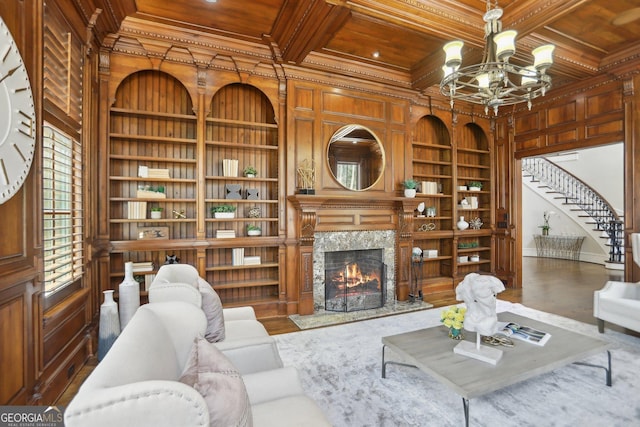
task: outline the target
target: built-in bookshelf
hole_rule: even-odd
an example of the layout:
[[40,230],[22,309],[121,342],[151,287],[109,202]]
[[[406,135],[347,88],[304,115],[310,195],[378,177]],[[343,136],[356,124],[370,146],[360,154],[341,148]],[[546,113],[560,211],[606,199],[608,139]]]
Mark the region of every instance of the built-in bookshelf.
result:
[[[221,89],[213,98],[209,115],[206,119],[205,152],[205,180],[206,184],[205,207],[205,234],[211,245],[206,254],[206,278],[213,286],[227,305],[240,305],[257,302],[277,302],[281,260],[280,256],[279,231],[278,127],[273,108],[264,95],[257,89],[243,84],[232,84]],[[211,208],[222,205],[231,205],[236,209],[234,218],[215,219]],[[252,260],[239,264],[233,262],[233,252],[242,241],[243,257]],[[214,238],[219,230],[235,231],[236,238]],[[249,236],[248,226],[260,228],[260,236]],[[249,166],[256,171],[255,176],[248,176],[244,172]],[[230,168],[224,165],[229,163],[238,165]]]
[[[128,76],[117,88],[115,105],[111,106],[108,161],[111,288],[115,288],[122,279],[124,262],[151,263],[154,268],[142,276],[154,274],[170,255],[197,267],[200,274],[218,290],[224,305],[257,305],[277,302],[280,282],[281,247],[278,167],[279,145],[278,128],[273,107],[268,98],[256,87],[242,84],[232,84],[221,88],[214,94],[206,117],[197,117],[188,89],[175,78],[160,71],[143,71]],[[231,218],[215,218],[211,208],[220,205],[232,206],[233,214]],[[241,248],[244,252],[242,264],[232,262],[233,248]],[[247,176],[243,172],[249,165],[258,172],[255,176]],[[144,276],[141,280],[141,290],[144,286]]]
[[[421,183],[415,204],[422,209],[416,209],[412,222],[412,245],[423,250],[423,256],[418,264],[414,265],[412,270],[424,295],[451,290],[467,273],[476,271],[491,272],[491,260],[491,162],[488,141],[481,127],[473,123],[457,126],[455,141],[444,122],[435,116],[424,116],[417,120],[413,133],[412,148],[412,158],[413,178]],[[459,230],[456,225],[462,215],[468,221],[478,218],[483,225],[478,229]],[[468,184],[480,182],[482,189],[469,189]],[[474,221],[475,227],[480,222]],[[416,271],[417,265],[422,270]]]
[[[465,220],[470,223],[470,227],[462,231],[457,231],[457,242],[455,246],[456,274],[456,281],[462,280],[465,275],[471,272],[491,272],[492,267],[491,220],[492,207],[491,186],[491,160],[488,139],[481,127],[473,123],[468,123],[460,127],[457,133],[456,150],[456,175],[457,183],[456,190],[457,196],[455,209],[457,218],[464,216]],[[470,252],[466,246],[470,242],[477,242],[479,246]]]

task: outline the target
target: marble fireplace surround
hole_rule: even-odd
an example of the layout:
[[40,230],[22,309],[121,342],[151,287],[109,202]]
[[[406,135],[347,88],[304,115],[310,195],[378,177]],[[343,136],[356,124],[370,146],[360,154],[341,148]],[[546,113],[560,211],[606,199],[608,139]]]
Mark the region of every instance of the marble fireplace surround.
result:
[[419,200],[393,196],[377,195],[367,192],[360,192],[353,195],[295,195],[287,198],[297,210],[296,236],[299,263],[297,282],[299,286],[299,300],[298,313],[302,315],[312,314],[324,309],[324,252],[330,250],[375,249],[384,248],[383,258],[387,268],[387,287],[386,304],[407,300],[410,276],[411,240],[412,219]]
[[395,231],[391,230],[371,231],[343,231],[315,233],[313,252],[313,280],[314,312],[325,310],[325,252],[373,249],[383,249],[383,261],[387,268],[386,281],[386,291],[385,304],[393,303],[395,299]]

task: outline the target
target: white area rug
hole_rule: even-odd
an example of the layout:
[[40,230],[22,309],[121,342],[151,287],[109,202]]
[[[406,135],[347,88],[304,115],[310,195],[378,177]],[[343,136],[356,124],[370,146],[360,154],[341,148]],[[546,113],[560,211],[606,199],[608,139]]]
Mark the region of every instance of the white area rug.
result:
[[[335,427],[378,426],[464,426],[462,397],[418,369],[393,365],[388,366],[386,379],[381,379],[381,337],[438,325],[442,308],[275,336],[284,364],[299,368],[305,390],[321,407]],[[604,370],[585,366],[570,365],[470,401],[470,425],[492,427],[591,426],[640,426],[640,339],[608,330],[600,335],[595,326],[499,300],[498,311],[508,311],[589,335],[603,337],[611,342],[613,387],[606,387]],[[606,366],[606,351],[583,361]]]

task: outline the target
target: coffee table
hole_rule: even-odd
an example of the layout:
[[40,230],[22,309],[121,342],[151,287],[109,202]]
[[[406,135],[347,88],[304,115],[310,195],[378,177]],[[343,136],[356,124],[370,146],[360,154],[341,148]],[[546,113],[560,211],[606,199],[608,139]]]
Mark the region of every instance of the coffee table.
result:
[[[453,349],[459,342],[448,337],[448,330],[443,325],[382,338],[382,377],[386,379],[386,369],[388,364],[392,364],[417,367],[453,390],[462,397],[465,420],[465,425],[469,426],[469,400],[564,366],[571,363],[600,368],[606,370],[606,384],[611,387],[611,356],[608,342],[508,312],[498,314],[499,321],[511,321],[551,333],[551,339],[542,347],[522,341],[514,340],[514,347],[494,347],[504,351],[501,361],[494,365],[453,353]],[[578,361],[606,350],[609,366],[600,366]],[[386,360],[385,351],[387,347],[402,358],[402,362]],[[476,332],[465,332],[467,340],[475,343]]]

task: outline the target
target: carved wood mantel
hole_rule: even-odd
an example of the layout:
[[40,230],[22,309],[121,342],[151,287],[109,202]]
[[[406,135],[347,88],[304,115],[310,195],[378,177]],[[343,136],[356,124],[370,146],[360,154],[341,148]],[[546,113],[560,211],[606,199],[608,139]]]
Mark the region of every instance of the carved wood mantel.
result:
[[296,235],[298,242],[298,258],[300,262],[297,279],[300,284],[300,314],[313,314],[313,273],[313,256],[314,233],[319,232],[395,230],[396,234],[395,249],[396,258],[395,262],[396,296],[399,300],[404,300],[408,297],[410,278],[411,244],[414,212],[420,202],[420,199],[391,196],[376,196],[366,192],[353,195],[296,195],[287,197],[298,212]]

